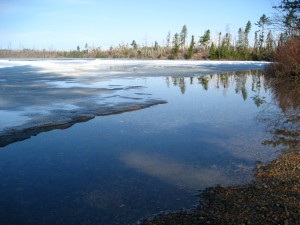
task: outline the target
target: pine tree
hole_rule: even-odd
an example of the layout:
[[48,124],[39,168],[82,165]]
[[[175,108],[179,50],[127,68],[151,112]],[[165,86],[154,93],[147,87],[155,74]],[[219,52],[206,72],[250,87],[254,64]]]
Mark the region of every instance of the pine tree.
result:
[[271,22],[269,17],[267,17],[264,13],[260,18],[258,22],[254,24],[261,28],[259,38],[259,49],[262,50],[264,46],[265,40],[265,30],[266,26],[270,25],[270,21]]
[[286,41],[287,38],[285,34],[281,33],[280,32],[278,39],[277,45],[278,47],[282,47]]
[[209,54],[211,59],[217,59],[218,57],[216,55],[216,50],[215,45],[212,41],[212,43],[209,50]]
[[219,53],[221,58],[229,58],[231,55],[230,48],[232,47],[230,46],[231,40],[231,35],[230,33],[226,33],[222,40],[222,42],[221,47],[219,51],[221,52]]
[[254,44],[254,49],[256,53],[258,52],[259,48],[259,40],[258,35],[259,31],[255,31]]
[[170,31],[169,31],[166,37],[166,47],[169,48],[170,47],[171,39],[171,35]]
[[200,36],[199,42],[200,46],[206,49],[209,43],[210,39],[210,30],[208,30],[210,29],[206,30],[203,36]]
[[195,44],[196,44],[194,40],[194,35],[192,35],[191,42],[189,46],[188,50],[186,54],[186,58],[188,59],[192,58],[194,52]]
[[135,51],[136,49],[137,51],[138,46],[135,40],[133,40],[131,44],[131,45]]
[[156,41],[155,40],[154,49],[156,52],[159,48],[158,42]]
[[276,16],[272,21],[273,25],[274,25],[280,28],[287,37],[287,39],[294,36],[300,36],[300,1],[298,0],[281,0],[281,4],[277,6],[273,6],[273,8],[277,9],[280,13],[276,15]]
[[266,42],[266,48],[267,52],[271,53],[272,52],[274,51],[274,40],[273,35],[271,31],[271,29],[267,35]]
[[184,49],[186,45],[187,34],[188,30],[187,32],[187,27],[185,24],[182,28],[182,29],[180,33],[180,47],[181,45]]
[[240,51],[244,50],[245,46],[245,32],[241,29],[243,28],[239,28],[238,33],[238,40],[236,44],[237,50]]
[[177,57],[179,51],[180,45],[179,34],[177,33],[175,33],[173,40],[172,56],[173,58]]
[[245,43],[245,48],[248,49],[249,47],[249,35],[251,28],[252,25],[250,21],[248,21],[245,28],[245,32],[243,33],[245,33],[245,37],[243,38],[245,38],[244,45]]
[[218,41],[218,47],[221,48],[222,42],[222,34],[223,33],[219,32]]

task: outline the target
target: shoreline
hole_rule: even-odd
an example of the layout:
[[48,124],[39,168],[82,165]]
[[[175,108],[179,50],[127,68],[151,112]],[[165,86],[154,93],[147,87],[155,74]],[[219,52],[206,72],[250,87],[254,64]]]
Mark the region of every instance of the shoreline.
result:
[[248,184],[244,185],[231,186],[226,188],[219,186],[211,187],[206,189],[199,194],[200,199],[197,207],[193,209],[174,212],[170,212],[162,213],[151,218],[140,220],[137,224],[149,225],[172,224],[183,224],[187,225],[192,224],[281,224],[300,224],[300,144],[293,149],[290,149],[290,152],[280,155],[277,159],[272,160],[269,164],[265,164],[258,163],[256,167],[256,174],[254,180]]

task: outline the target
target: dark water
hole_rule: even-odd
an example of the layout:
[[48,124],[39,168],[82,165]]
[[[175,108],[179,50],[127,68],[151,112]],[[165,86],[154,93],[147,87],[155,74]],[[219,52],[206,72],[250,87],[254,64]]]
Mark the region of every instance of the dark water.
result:
[[[246,183],[251,180],[256,161],[268,161],[276,156],[276,149],[268,145],[262,145],[263,141],[271,138],[264,123],[257,119],[261,113],[267,110],[276,112],[280,111],[273,103],[268,85],[261,73],[255,74],[250,72],[245,74],[226,74],[192,78],[156,77],[133,78],[113,81],[119,84],[141,85],[147,87],[146,95],[167,100],[167,104],[155,106],[143,110],[96,118],[86,123],[79,123],[66,130],[57,130],[40,134],[36,137],[1,148],[0,155],[0,224],[116,224],[127,224],[152,215],[164,210],[174,210],[191,207],[197,203],[197,191],[216,184],[227,185]],[[135,93],[136,97],[141,93]]]

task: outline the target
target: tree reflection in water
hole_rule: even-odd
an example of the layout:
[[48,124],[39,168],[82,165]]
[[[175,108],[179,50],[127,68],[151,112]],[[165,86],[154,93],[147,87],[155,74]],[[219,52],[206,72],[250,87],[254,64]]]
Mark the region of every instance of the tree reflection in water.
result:
[[[225,188],[220,186],[208,188],[200,194],[201,200],[198,207],[188,212],[182,212],[171,214],[165,214],[153,219],[153,223],[144,223],[147,224],[166,224],[165,220],[170,224],[186,223],[186,221],[194,221],[190,224],[299,224],[300,222],[300,158],[300,83],[294,80],[281,80],[270,77],[253,76],[252,90],[258,94],[253,97],[254,103],[259,107],[264,104],[258,117],[259,121],[266,125],[272,135],[271,140],[267,140],[263,143],[281,147],[284,146],[284,150],[279,157],[266,164],[258,163],[256,169],[256,174],[253,181],[246,185],[233,186]],[[259,96],[259,91],[262,86],[271,92],[273,98],[269,103]],[[243,77],[238,77],[236,84],[237,90],[241,91],[243,98],[247,92],[243,85]]]
[[248,97],[248,91],[246,86],[247,80],[251,75],[252,79],[251,91],[257,94],[252,98],[254,102],[258,107],[266,102],[263,97],[260,96],[260,90],[263,86],[266,90],[269,88],[266,82],[264,82],[264,75],[263,71],[259,70],[249,70],[251,71],[228,72],[220,74],[209,75],[204,76],[204,75],[196,77],[179,77],[175,76],[170,78],[171,77],[166,77],[166,82],[168,89],[170,86],[171,81],[174,87],[179,87],[182,94],[185,94],[186,90],[186,82],[189,82],[192,86],[195,82],[194,83],[195,78],[198,81],[197,84],[201,85],[204,90],[207,91],[211,88],[223,89],[225,96],[230,86],[235,85],[234,89],[235,89],[236,94],[241,94],[244,100],[246,101]]
[[300,82],[294,80],[282,79],[275,79],[271,77],[267,77],[268,82],[269,82],[275,104],[278,105],[281,111],[276,114],[271,116],[267,113],[261,117],[267,123],[269,131],[273,134],[272,140],[266,140],[263,144],[271,144],[274,146],[285,146],[286,150],[299,150],[300,142]]
[[[211,88],[223,89],[224,94],[225,96],[229,88],[233,85],[236,94],[241,95],[245,102],[249,97],[249,92],[251,92],[253,96],[251,98],[256,106],[259,107],[265,105],[258,116],[258,120],[264,123],[273,136],[271,140],[265,140],[262,144],[270,144],[274,146],[286,146],[290,149],[299,148],[300,134],[300,82],[293,80],[279,80],[265,75],[263,71],[257,70],[250,70],[252,71],[236,72],[228,72],[220,74],[216,74],[207,76],[189,77],[171,77],[171,80],[174,87],[178,87],[183,95],[186,91],[186,82],[188,82],[192,85],[201,85],[203,89],[207,91]],[[265,96],[261,96],[261,89],[264,89],[265,92],[269,91],[272,93],[273,101],[268,103]],[[247,80],[251,75],[251,90],[247,90]],[[170,77],[166,77],[167,86],[170,87]],[[280,111],[274,114],[274,108],[279,107]],[[194,82],[195,78],[198,82]]]

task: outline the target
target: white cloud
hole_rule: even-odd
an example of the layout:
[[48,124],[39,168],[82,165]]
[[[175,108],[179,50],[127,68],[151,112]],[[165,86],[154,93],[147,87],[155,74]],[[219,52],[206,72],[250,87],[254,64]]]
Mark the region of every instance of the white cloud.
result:
[[220,169],[205,167],[196,168],[192,166],[178,162],[156,155],[149,155],[141,153],[135,152],[130,152],[121,156],[121,160],[127,165],[138,170],[138,171],[157,178],[175,185],[180,187],[194,190],[198,190],[206,187],[218,184],[227,185],[233,183],[231,179],[225,174],[223,169]]

